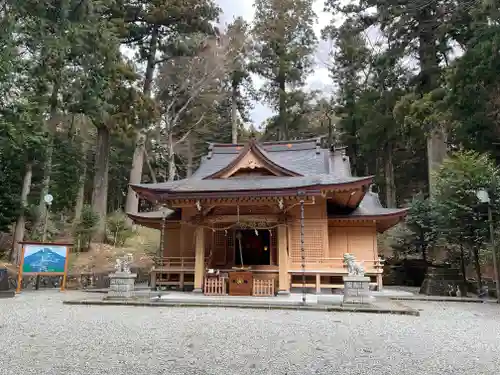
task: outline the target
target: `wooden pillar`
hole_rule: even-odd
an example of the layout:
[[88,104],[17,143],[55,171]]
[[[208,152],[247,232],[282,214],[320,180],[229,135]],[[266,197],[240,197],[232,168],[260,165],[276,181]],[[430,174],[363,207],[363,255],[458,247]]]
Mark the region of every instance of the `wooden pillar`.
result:
[[150,287],[152,291],[156,291],[157,289],[157,275],[155,270],[152,270],[150,274]]
[[200,226],[196,227],[195,234],[195,267],[194,284],[194,288],[193,292],[202,293],[203,289],[203,283],[205,268],[205,243],[204,228]]
[[289,260],[287,249],[287,230],[286,225],[283,224],[278,226],[277,230],[278,238],[278,252],[279,274],[279,281],[278,294],[285,295],[290,293],[290,279],[288,274]]

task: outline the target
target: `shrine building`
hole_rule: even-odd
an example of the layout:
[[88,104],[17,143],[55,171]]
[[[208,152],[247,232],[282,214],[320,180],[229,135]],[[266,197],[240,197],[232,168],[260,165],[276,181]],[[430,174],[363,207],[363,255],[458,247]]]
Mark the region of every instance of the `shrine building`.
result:
[[293,288],[307,288],[318,293],[325,289],[343,288],[342,277],[348,273],[342,261],[345,253],[353,254],[362,265],[374,288],[382,289],[382,266],[377,249],[377,236],[404,218],[407,209],[390,209],[382,207],[377,194],[371,191],[373,176],[353,177],[345,148],[322,149],[319,139],[261,143],[253,139],[246,144],[211,144],[207,155],[203,157],[199,169],[189,178],[170,182],[130,185],[138,196],[162,207],[160,211],[128,214],[135,223],[162,231],[162,248],[151,271],[152,286],[175,286],[209,294],[258,295],[288,294]]

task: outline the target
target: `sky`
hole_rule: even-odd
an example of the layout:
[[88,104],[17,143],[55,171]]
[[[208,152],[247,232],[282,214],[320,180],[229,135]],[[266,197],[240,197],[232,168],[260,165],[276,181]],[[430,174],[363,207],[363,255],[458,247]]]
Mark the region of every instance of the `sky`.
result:
[[[322,89],[326,94],[331,93],[332,89],[330,84],[329,73],[326,64],[330,47],[328,42],[320,41],[315,57],[316,64],[313,73],[307,78],[306,86],[311,89]],[[254,15],[254,7],[253,9],[254,0],[215,0],[222,9],[221,24],[229,23],[235,18],[240,16],[250,23],[253,19]],[[314,29],[319,40],[321,30],[330,23],[331,15],[323,11],[324,0],[315,0],[313,8],[318,17]],[[251,113],[252,123],[258,127],[261,123],[274,113],[265,103],[260,102],[256,102]],[[262,81],[259,77],[254,75],[253,78],[254,85],[257,89],[262,85]]]
[[33,245],[29,244],[31,245],[25,245],[24,250],[24,258],[25,258],[44,249],[48,248],[55,253],[63,257],[66,257],[67,250],[67,246],[46,245]]

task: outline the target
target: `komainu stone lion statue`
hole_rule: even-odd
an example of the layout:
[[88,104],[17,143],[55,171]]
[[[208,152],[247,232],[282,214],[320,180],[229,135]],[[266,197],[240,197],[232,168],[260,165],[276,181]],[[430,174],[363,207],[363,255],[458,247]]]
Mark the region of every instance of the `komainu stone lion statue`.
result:
[[349,277],[350,276],[364,276],[365,271],[364,270],[364,269],[360,263],[356,262],[355,257],[354,255],[347,253],[345,253],[343,257],[343,262],[347,267]]
[[129,253],[120,259],[116,259],[115,268],[115,272],[120,272],[131,273],[130,266],[133,261],[133,255]]

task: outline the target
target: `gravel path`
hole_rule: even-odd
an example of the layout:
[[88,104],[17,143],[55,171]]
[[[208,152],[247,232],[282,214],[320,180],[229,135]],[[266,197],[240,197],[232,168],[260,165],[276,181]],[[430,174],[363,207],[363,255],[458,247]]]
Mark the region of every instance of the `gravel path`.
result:
[[178,374],[196,375],[201,374],[226,375],[261,374],[284,375],[335,374],[392,375],[418,374],[427,375],[494,374],[500,367],[500,306],[492,304],[419,302],[407,302],[413,307],[423,310],[420,317],[366,314],[193,308],[157,308],[78,306],[68,306],[61,303],[62,298],[80,298],[82,294],[75,292],[60,293],[52,291],[26,292],[13,299],[0,300],[0,373],[7,375],[63,375],[131,374],[135,375]]

